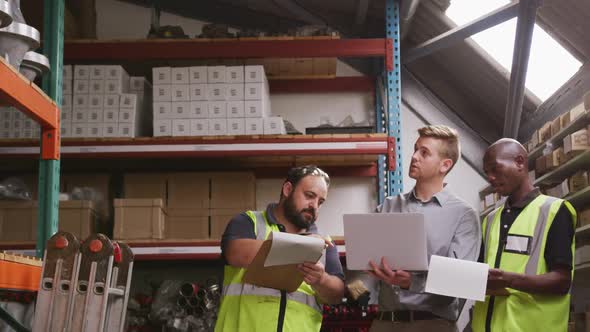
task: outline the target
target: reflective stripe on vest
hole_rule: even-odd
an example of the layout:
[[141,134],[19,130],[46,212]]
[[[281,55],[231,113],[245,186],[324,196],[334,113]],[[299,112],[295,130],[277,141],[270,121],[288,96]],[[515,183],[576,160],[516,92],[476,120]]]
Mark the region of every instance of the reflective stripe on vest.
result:
[[[252,211],[255,217],[254,221],[256,225],[255,229],[256,233],[256,239],[264,241],[266,238],[266,219],[262,212],[260,211]],[[264,222],[259,222],[259,221],[263,221]]]
[[[267,296],[280,298],[281,294],[281,291],[275,289],[262,287],[258,287],[254,285],[243,283],[245,284],[230,284],[223,288],[223,296],[237,296],[246,295]],[[314,296],[297,291],[293,292],[287,294],[287,300],[298,302],[308,306],[320,313],[322,313],[322,309],[318,304]]]

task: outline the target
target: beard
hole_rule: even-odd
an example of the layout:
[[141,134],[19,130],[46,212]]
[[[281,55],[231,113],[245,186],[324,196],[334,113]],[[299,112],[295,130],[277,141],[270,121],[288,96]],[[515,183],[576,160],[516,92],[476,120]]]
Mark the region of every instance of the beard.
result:
[[[317,214],[315,209],[310,208],[302,209],[298,212],[292,195],[286,198],[284,206],[284,213],[287,220],[297,227],[306,229],[310,227],[314,223],[317,218]],[[312,216],[308,217],[302,213],[307,212]]]

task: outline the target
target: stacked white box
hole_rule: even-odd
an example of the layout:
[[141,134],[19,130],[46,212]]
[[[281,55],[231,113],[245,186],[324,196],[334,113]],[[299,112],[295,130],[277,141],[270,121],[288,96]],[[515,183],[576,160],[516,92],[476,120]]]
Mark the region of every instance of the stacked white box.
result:
[[154,127],[153,133],[155,137],[168,136],[172,136],[172,120],[170,119],[156,119],[154,120],[153,129]]
[[[88,124],[90,99],[90,78],[94,73],[95,66],[87,65],[75,65],[73,68],[74,73],[71,87],[73,95],[72,97],[70,121],[62,123],[61,127],[62,137],[86,137]],[[65,114],[63,116],[67,119],[69,115]],[[66,83],[65,89],[69,90]]]
[[270,117],[264,118],[263,131],[265,135],[281,135],[286,134],[286,129],[282,117],[278,116],[274,117]]

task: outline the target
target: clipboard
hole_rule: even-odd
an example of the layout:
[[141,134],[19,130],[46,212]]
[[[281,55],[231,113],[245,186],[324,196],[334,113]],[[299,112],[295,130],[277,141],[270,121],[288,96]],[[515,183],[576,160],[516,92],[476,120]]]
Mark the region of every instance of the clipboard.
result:
[[[243,282],[262,287],[284,290],[288,292],[293,292],[297,290],[303,281],[303,277],[297,268],[298,264],[278,265],[265,267],[264,264],[271,247],[272,241],[273,240],[269,239],[264,241],[261,247],[250,265],[247,269],[243,277]],[[317,257],[316,262],[321,258],[321,254]]]

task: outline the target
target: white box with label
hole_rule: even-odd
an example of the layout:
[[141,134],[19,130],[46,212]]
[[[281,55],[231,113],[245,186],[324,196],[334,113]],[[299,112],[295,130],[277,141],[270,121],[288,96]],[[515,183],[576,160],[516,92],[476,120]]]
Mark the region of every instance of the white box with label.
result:
[[64,80],[67,79],[71,81],[74,77],[73,72],[73,66],[71,65],[63,65],[62,70],[62,76]]
[[89,105],[89,95],[85,94],[81,95],[74,95],[73,98],[73,108],[74,110],[79,109],[87,109]]
[[189,84],[189,67],[175,67],[171,69],[171,84]]
[[209,103],[209,116],[207,116],[211,119],[216,118],[227,118],[227,102],[223,101],[212,101],[210,102]]
[[65,94],[63,95],[62,96],[62,109],[72,109],[73,107],[73,95],[69,94]]
[[207,83],[207,77],[208,73],[207,68],[206,66],[194,66],[189,68],[189,83],[192,84],[203,84]]
[[208,85],[206,84],[192,84],[189,86],[190,92],[190,100],[193,101],[207,101],[208,99]]
[[227,84],[208,84],[207,90],[208,89],[207,95],[208,93],[208,100],[213,101],[225,101],[227,98]]
[[191,136],[190,120],[186,119],[175,119],[173,120],[172,121],[172,136]]
[[264,71],[264,67],[261,65],[246,65],[248,66],[244,66],[244,82],[249,83],[261,83],[265,82],[266,78],[265,72]]
[[126,108],[127,109],[136,109],[138,108],[138,104],[137,95],[133,94],[121,94],[120,97],[120,101],[119,105],[120,109]]
[[106,78],[105,69],[106,71],[106,66],[102,65],[91,65],[90,68],[90,74],[89,79],[92,80],[103,80]]
[[103,109],[104,107],[104,95],[92,94],[90,96],[89,94],[88,108],[91,109]]
[[232,101],[243,101],[244,99],[244,91],[245,87],[244,83],[234,83],[232,84],[227,84],[227,100]]
[[244,81],[244,66],[229,66],[227,67],[226,68],[226,82],[229,83],[243,83]]
[[170,102],[154,102],[153,105],[153,116],[154,120],[159,119],[171,119],[172,117],[172,103]]
[[154,85],[153,90],[153,101],[156,102],[171,102],[172,100],[172,85]]
[[189,118],[192,119],[205,119],[209,117],[209,102],[205,101],[191,101],[190,104]]
[[169,67],[154,67],[156,68],[152,68],[152,81],[154,85],[163,84],[172,84],[171,75],[171,68]]
[[209,124],[208,133],[209,136],[214,136],[227,135],[227,119],[223,118],[224,119],[208,119]]
[[266,83],[245,83],[244,94],[244,100],[261,100],[269,98],[268,87]]
[[63,82],[62,80],[62,93],[65,94],[73,94],[73,82],[71,79],[67,79],[64,78]]
[[92,137],[94,138],[103,137],[103,125],[100,123],[97,123],[93,124],[89,124],[88,126],[87,133],[87,137]]
[[88,122],[89,109],[74,109],[72,115],[72,122],[75,123],[84,123]]
[[119,137],[118,128],[118,124],[116,123],[103,123],[102,126],[102,133],[104,137]]
[[172,87],[172,101],[175,102],[181,102],[190,101],[189,89],[189,85],[187,84],[173,84]]
[[69,109],[63,109],[63,107],[60,111],[60,120],[62,123],[65,122],[71,122],[73,117],[73,110]]
[[149,83],[145,77],[139,76],[135,76],[137,77],[130,77],[130,91],[137,92],[142,92],[150,90],[152,88],[150,83]]
[[85,94],[89,94],[90,92],[89,80],[74,80],[74,94],[78,94],[80,95]]
[[129,80],[127,79],[125,80],[105,80],[105,94],[120,94],[129,92]]
[[101,109],[89,109],[88,113],[87,120],[89,123],[103,123],[104,113],[105,112]]
[[172,120],[170,119],[160,119],[158,120],[154,120],[153,123],[153,133],[154,137],[168,136],[172,136]]
[[136,136],[136,124],[134,123],[119,123],[118,126],[118,133],[119,137],[126,137],[130,138]]
[[10,133],[11,138],[15,138],[17,139],[24,138],[23,135],[23,131],[20,129],[13,128]]
[[268,101],[262,100],[257,100],[253,101],[244,101],[244,113],[245,117],[255,118],[258,117],[262,118],[263,117],[268,117],[270,113],[270,106]]
[[103,108],[106,109],[119,109],[120,97],[120,95],[116,94],[109,94],[104,96],[104,101]]
[[263,118],[246,118],[245,121],[245,134],[248,135],[260,135],[264,134],[263,124]]
[[227,117],[230,118],[243,118],[245,117],[244,110],[244,101],[228,101],[227,104]]
[[282,135],[286,134],[286,131],[283,119],[279,116],[274,116],[276,117],[268,117],[264,118],[264,134],[267,135]]
[[209,133],[208,127],[209,125],[209,120],[207,119],[191,119],[190,122],[190,135],[193,136],[207,136]]
[[74,77],[72,77],[76,80],[89,80],[90,78],[90,66],[88,65],[75,65],[74,68]]
[[62,121],[60,131],[62,139],[63,138],[73,137],[72,136],[72,123],[63,123]]
[[103,117],[103,121],[104,123],[115,124],[118,122],[119,114],[119,109],[105,109],[103,112],[104,116]]
[[90,80],[89,83],[89,93],[92,94],[101,94],[101,95],[105,93],[105,81],[103,80]]
[[245,135],[245,119],[243,118],[228,118],[227,121],[227,131],[228,135]]
[[105,66],[105,79],[108,80],[112,80],[129,81],[129,76],[128,74],[122,66],[118,65],[108,65],[110,66]]
[[188,119],[190,115],[190,102],[172,102],[171,105],[171,118],[174,119]]
[[226,83],[226,71],[225,66],[208,66],[207,69],[207,83],[211,84],[212,83]]
[[136,123],[137,117],[138,114],[136,109],[125,109],[121,108],[119,111],[119,115],[118,122],[121,123]]
[[82,137],[87,137],[88,125],[87,123],[77,123],[73,122],[72,125],[72,135],[71,137],[81,138]]

